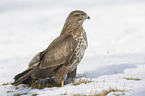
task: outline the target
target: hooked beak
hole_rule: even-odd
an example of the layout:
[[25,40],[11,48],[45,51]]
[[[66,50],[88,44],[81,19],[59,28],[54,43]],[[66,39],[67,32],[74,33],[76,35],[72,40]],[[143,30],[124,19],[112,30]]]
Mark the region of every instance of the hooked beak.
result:
[[85,18],[90,20],[90,18],[87,14],[86,16],[87,17]]

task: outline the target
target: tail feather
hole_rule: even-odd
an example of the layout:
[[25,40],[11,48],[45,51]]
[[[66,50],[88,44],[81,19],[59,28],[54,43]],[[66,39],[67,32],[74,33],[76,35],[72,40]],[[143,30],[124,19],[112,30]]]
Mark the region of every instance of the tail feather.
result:
[[[19,74],[14,77],[15,81],[11,84],[13,85],[17,85],[22,83],[25,82],[25,83],[26,84],[30,82],[31,81],[27,80],[31,78],[32,69],[29,69]],[[28,82],[25,81],[30,81]]]
[[20,73],[14,77],[15,81],[19,79],[19,78],[23,76],[31,70],[32,69],[27,69],[27,70],[21,73]]

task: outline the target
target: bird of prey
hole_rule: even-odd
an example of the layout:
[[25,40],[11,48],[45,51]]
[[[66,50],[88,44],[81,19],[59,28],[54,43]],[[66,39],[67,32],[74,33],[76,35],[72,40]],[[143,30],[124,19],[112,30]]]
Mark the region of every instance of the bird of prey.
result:
[[12,83],[13,85],[24,84],[28,84],[28,85],[37,80],[40,80],[48,78],[54,78],[55,82],[63,87],[64,85],[64,79],[67,74],[67,78],[72,78],[72,80],[73,82],[76,75],[77,66],[80,62],[82,59],[84,55],[84,53],[88,45],[88,43],[86,33],[82,26],[83,23],[85,19],[90,19],[90,17],[84,12],[79,10],[75,10],[70,13],[66,20],[63,28],[60,35],[49,45],[47,49],[42,52],[40,52],[35,56],[33,58],[30,62],[29,64],[29,68],[27,69],[23,72],[19,74],[14,77],[15,81]]

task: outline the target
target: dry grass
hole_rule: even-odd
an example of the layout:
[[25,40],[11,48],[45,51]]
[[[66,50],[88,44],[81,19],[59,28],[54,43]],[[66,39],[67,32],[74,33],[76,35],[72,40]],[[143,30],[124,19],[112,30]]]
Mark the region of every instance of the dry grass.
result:
[[123,79],[130,80],[136,80],[137,81],[142,79],[136,78],[132,78],[134,77],[129,78],[123,77]]
[[87,79],[83,79],[79,78],[81,79],[77,82],[73,82],[74,87],[75,86],[79,85],[83,83],[85,84],[89,83],[94,82],[93,80],[89,79],[85,80]]
[[12,96],[17,96],[28,95],[28,93],[24,93],[20,94],[15,94]]
[[8,85],[10,83],[6,82],[8,83],[3,83],[2,86]]

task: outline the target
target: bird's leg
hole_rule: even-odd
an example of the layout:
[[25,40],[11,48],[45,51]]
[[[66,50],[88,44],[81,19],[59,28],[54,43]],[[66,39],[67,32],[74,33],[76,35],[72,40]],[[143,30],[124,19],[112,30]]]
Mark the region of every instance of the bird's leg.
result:
[[71,72],[70,71],[67,75],[67,79],[71,78],[73,83],[75,82],[74,77],[75,79],[76,75],[77,68],[75,69]]
[[45,79],[41,79],[40,82],[41,88],[44,88],[45,86],[46,80]]
[[61,87],[65,86],[64,85],[64,80],[62,80],[61,83]]

